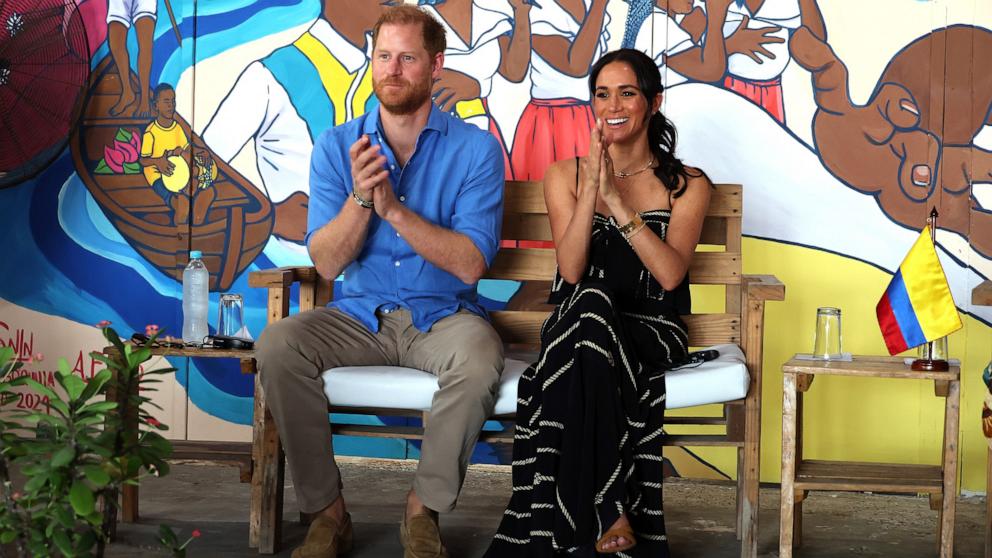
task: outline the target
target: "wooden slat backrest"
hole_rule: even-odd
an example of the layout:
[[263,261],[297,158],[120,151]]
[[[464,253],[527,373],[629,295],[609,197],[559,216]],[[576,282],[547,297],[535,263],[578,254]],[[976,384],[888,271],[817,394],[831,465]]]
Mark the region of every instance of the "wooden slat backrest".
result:
[[[701,248],[694,257],[689,271],[691,283],[695,285],[721,285],[725,287],[725,310],[718,313],[695,313],[683,317],[689,329],[690,346],[705,346],[723,343],[741,343],[741,278],[742,274],[741,239],[742,189],[740,185],[720,184],[715,186],[701,236]],[[507,181],[505,186],[503,232],[503,239],[547,241],[551,236],[541,182]],[[554,248],[501,248],[485,278],[524,281],[552,281],[556,268]],[[507,310],[491,312],[493,324],[506,343],[538,346],[541,327],[547,312]],[[329,284],[312,273],[310,279],[319,282],[315,287],[301,289],[301,310],[325,304],[330,297]]]
[[[740,185],[721,184],[715,186],[701,236],[701,245],[705,245],[694,257],[689,273],[691,284],[726,286],[725,312],[683,316],[689,328],[689,345],[698,346],[741,342],[741,237],[742,189]],[[550,240],[551,236],[541,182],[507,181],[505,190],[504,203],[503,238],[515,240]],[[551,281],[556,268],[554,249],[550,248],[502,248],[485,278],[495,279]],[[540,327],[548,314],[537,311],[500,311],[491,313],[494,325],[504,342],[535,345],[539,342]]]

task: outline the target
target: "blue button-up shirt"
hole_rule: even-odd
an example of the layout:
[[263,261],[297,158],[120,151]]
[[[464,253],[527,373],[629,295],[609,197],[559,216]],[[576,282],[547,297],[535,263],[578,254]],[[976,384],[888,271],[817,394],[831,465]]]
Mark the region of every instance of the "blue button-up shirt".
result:
[[[355,203],[351,198],[353,187],[350,170],[349,147],[366,133],[386,157],[390,180],[398,200],[427,221],[467,236],[481,252],[489,267],[498,249],[502,216],[504,165],[502,152],[493,135],[433,107],[427,123],[418,138],[415,150],[405,167],[400,166],[385,139],[378,109],[324,132],[314,146],[311,165],[307,243],[308,247],[314,232],[336,217],[345,203]],[[411,312],[413,325],[422,331],[428,331],[435,322],[464,308],[483,316],[486,312],[478,302],[476,285],[466,283],[418,255],[390,224],[373,213],[365,243],[356,259],[346,267],[340,297],[329,304],[358,319],[372,332],[378,332],[379,324],[376,312],[405,308]]]

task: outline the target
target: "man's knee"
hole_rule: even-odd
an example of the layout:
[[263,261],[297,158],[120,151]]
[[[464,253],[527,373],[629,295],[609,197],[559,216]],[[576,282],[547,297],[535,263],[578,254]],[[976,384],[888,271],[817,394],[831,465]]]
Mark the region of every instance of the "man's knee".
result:
[[461,339],[450,347],[447,370],[440,379],[441,386],[456,382],[462,386],[461,391],[484,398],[495,395],[504,365],[503,345],[498,335],[487,322],[480,325],[466,325],[466,331],[462,332]]
[[293,341],[299,339],[300,325],[291,317],[268,324],[262,331],[255,344],[255,356],[261,380],[263,384],[279,374],[283,369],[289,354],[294,352],[299,353],[299,349]]

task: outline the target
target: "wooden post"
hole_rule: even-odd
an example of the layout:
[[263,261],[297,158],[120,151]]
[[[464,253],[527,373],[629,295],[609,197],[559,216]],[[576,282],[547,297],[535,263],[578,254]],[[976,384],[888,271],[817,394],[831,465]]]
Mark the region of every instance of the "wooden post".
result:
[[955,514],[955,509],[957,489],[958,443],[960,397],[960,380],[950,381],[949,392],[945,402],[945,418],[943,460],[943,498],[940,521],[940,558],[953,558]]
[[[797,468],[803,459],[803,417],[804,393],[808,388],[815,376],[811,374],[797,375],[797,387],[798,391],[796,395],[795,432],[795,461]],[[802,526],[803,518],[802,513],[803,501],[805,497],[805,491],[799,491],[793,503],[793,537],[792,548],[802,547],[803,530]]]
[[796,377],[795,373],[783,373],[782,437],[782,462],[781,485],[779,558],[792,558],[793,520],[795,492],[794,483],[796,464],[796,422],[797,400]]
[[[259,553],[270,554],[277,552],[281,541],[281,533],[285,458],[274,420],[265,402],[264,390],[256,373],[255,382],[252,455],[253,459],[249,529],[249,546],[258,548]],[[289,286],[269,287],[268,304],[268,323],[274,323],[289,314]]]

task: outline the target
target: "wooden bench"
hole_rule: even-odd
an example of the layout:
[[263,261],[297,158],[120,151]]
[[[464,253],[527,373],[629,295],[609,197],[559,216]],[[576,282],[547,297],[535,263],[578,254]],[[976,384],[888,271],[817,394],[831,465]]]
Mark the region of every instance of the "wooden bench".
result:
[[[666,424],[699,425],[723,427],[721,433],[668,435],[664,445],[689,446],[727,446],[737,448],[737,531],[743,558],[757,555],[757,532],[758,510],[764,305],[767,300],[784,300],[784,286],[772,276],[743,276],[741,246],[742,186],[717,184],[704,225],[700,244],[705,246],[695,256],[689,272],[692,284],[722,285],[723,312],[685,315],[691,346],[699,347],[731,342],[741,346],[751,378],[747,398],[725,403],[722,416],[670,417]],[[280,542],[284,475],[284,456],[279,437],[256,377],[252,489],[250,523],[250,544],[262,553],[276,553]],[[289,267],[250,273],[249,285],[268,289],[268,319],[270,323],[289,316],[291,286],[299,284],[299,311],[306,311],[329,302],[333,288],[310,267]],[[551,237],[541,182],[507,181],[505,189],[503,231],[504,239],[548,241]],[[502,248],[485,278],[524,281],[551,281],[557,268],[553,249],[528,248]],[[492,322],[506,344],[536,348],[539,344],[540,328],[548,312],[522,310],[491,312]],[[421,439],[423,428],[408,426],[333,425],[335,434]],[[421,412],[402,409],[340,409],[331,407],[329,411],[353,414],[419,416]],[[484,432],[479,441],[512,443],[512,427],[500,432]],[[513,417],[493,417],[509,423]]]

